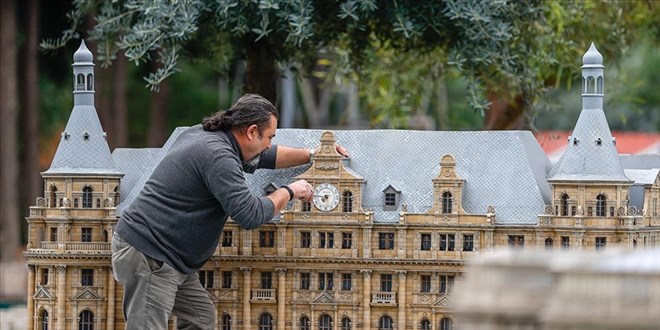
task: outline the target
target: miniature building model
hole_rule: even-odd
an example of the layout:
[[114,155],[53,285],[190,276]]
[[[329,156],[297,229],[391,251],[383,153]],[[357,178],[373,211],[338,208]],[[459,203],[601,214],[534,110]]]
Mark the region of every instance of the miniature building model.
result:
[[[457,329],[452,308],[452,289],[461,279],[466,259],[498,247],[559,250],[565,249],[598,250],[611,245],[638,247],[656,246],[660,230],[658,203],[660,196],[660,168],[632,158],[625,169],[616,150],[603,110],[603,59],[593,45],[583,58],[583,108],[564,157],[553,167],[530,132],[518,131],[445,132],[381,130],[357,131],[279,130],[273,143],[303,147],[322,147],[311,164],[292,169],[259,171],[246,177],[254,194],[262,195],[297,179],[306,179],[316,188],[313,203],[294,201],[268,224],[248,232],[229,220],[220,237],[216,252],[199,273],[200,280],[217,306],[217,329]],[[30,210],[28,251],[29,283],[28,312],[30,329],[123,329],[121,306],[123,289],[112,277],[109,242],[119,216],[137,195],[148,178],[184,128],[177,128],[161,149],[115,149],[111,155],[94,107],[92,55],[83,43],[74,56],[74,107],[50,169],[42,173],[45,180],[44,194]],[[349,160],[336,153],[332,144],[338,142],[352,152]],[[660,155],[654,155],[651,164],[660,164]]]

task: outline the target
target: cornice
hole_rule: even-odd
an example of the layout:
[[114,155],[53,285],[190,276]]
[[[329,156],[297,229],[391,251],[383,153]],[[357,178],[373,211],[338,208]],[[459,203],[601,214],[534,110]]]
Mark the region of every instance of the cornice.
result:
[[312,258],[298,258],[289,256],[275,257],[253,256],[214,256],[209,260],[220,259],[225,262],[235,262],[262,263],[293,264],[313,264],[317,263],[330,264],[352,264],[358,267],[365,265],[420,266],[461,266],[465,265],[465,260],[446,260],[430,259],[426,260],[414,259],[375,259],[371,258],[367,259],[355,258],[320,258],[316,257]]

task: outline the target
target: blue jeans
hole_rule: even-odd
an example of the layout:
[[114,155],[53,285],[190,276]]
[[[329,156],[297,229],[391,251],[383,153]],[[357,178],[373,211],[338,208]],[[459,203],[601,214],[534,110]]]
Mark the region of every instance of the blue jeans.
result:
[[124,285],[123,306],[124,317],[126,321],[126,330],[167,329],[168,320],[171,314],[177,315],[177,329],[215,329],[216,314],[215,307],[206,290],[202,287],[197,273],[189,274],[182,273],[167,264],[149,257],[136,249],[115,233],[112,240],[112,260],[113,274],[116,280]]

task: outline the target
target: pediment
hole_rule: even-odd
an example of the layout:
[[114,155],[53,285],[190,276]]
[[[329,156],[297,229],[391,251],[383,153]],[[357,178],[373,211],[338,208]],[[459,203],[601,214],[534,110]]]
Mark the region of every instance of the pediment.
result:
[[312,304],[336,304],[337,302],[335,298],[330,294],[329,293],[324,291],[312,300]]
[[447,295],[443,295],[438,299],[437,299],[435,303],[434,302],[433,307],[445,307],[450,306],[451,303],[449,298]]
[[48,289],[40,286],[33,296],[34,299],[42,299],[49,300],[54,298],[52,294],[50,293]]
[[96,292],[90,288],[84,288],[75,296],[74,296],[73,300],[104,300],[102,296],[101,296]]

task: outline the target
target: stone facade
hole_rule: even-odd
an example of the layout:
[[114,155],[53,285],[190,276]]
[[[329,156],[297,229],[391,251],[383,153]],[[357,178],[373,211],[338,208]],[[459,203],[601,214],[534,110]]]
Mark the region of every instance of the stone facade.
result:
[[[409,166],[410,170],[396,171],[401,179],[392,177],[393,173],[360,172],[371,159],[361,157],[351,148],[366,140],[351,142],[350,136],[368,137],[371,132],[319,132],[295,130],[278,130],[278,138],[314,136],[314,146],[321,142],[321,151],[313,157],[313,163],[290,176],[286,171],[275,175],[283,180],[306,179],[316,187],[328,188],[311,204],[294,201],[271,222],[253,231],[244,230],[228,220],[215,253],[198,275],[218,308],[216,329],[458,329],[453,308],[453,287],[461,282],[468,259],[503,246],[527,250],[597,250],[615,245],[631,248],[655,246],[660,238],[660,215],[657,210],[660,197],[659,169],[635,169],[641,181],[628,180],[618,158],[605,161],[613,166],[605,171],[574,173],[571,166],[582,157],[610,157],[613,146],[606,122],[597,151],[576,149],[550,171],[545,157],[524,133],[477,132],[472,135],[460,132],[374,132],[371,139],[404,134],[421,138],[448,137],[463,140],[464,136],[496,141],[486,149],[497,149],[498,139],[518,140],[528,158],[522,157],[530,174],[512,173],[490,189],[485,201],[474,188],[479,181],[468,165],[485,157],[470,150],[449,152],[442,146],[428,146],[437,165],[426,168],[419,153],[399,160],[398,148],[409,149],[421,139],[374,151],[373,156],[398,162],[392,166]],[[28,216],[29,240],[26,256],[29,271],[28,322],[30,329],[124,329],[121,303],[123,288],[113,280],[110,258],[110,241],[118,216],[140,188],[138,177],[127,173],[136,168],[140,178],[148,177],[151,167],[121,157],[142,152],[125,149],[110,153],[93,104],[93,67],[91,54],[83,44],[74,57],[74,107],[51,168],[44,173],[44,197],[38,197]],[[532,185],[535,197],[521,205],[540,212],[512,212],[516,199],[526,199],[527,192],[499,204],[494,202],[518,188],[518,182]],[[508,171],[507,155],[498,162],[477,169],[485,179],[491,170]],[[429,177],[425,186],[399,188],[421,170]],[[577,122],[575,136],[589,125],[602,126],[603,117],[591,116],[589,122]],[[333,151],[336,141],[348,146],[353,155],[349,161]],[[588,54],[589,75],[598,75],[598,58]],[[602,89],[597,89],[585,106],[601,105]],[[268,180],[256,190],[265,193],[279,185]],[[641,196],[642,207],[631,206],[631,195]],[[592,137],[580,137],[584,145]],[[479,204],[480,212],[469,211]]]

